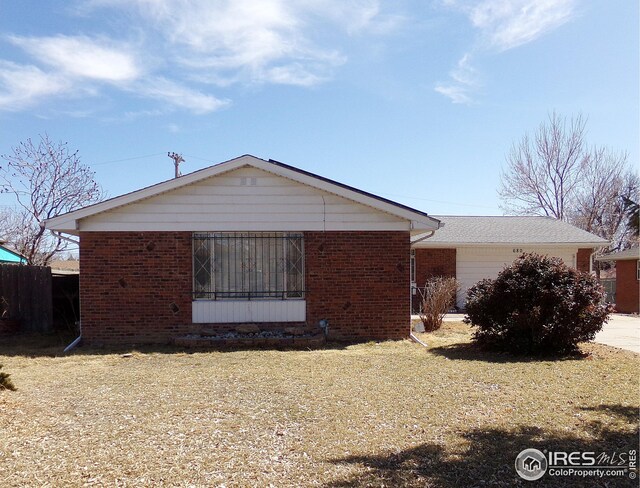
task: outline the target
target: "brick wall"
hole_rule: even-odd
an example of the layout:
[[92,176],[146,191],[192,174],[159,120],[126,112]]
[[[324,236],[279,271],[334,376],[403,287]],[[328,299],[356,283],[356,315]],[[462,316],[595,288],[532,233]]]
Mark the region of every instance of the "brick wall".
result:
[[[452,277],[456,277],[456,248],[433,248],[423,249],[417,248],[415,251],[416,286],[423,287],[428,279],[437,276]],[[419,299],[419,295],[412,295],[412,311],[416,312],[420,309]]]
[[[85,342],[95,344],[134,343],[167,343],[174,337],[199,330],[203,324],[191,324],[192,249],[190,232],[82,232],[80,242],[81,273],[80,278],[82,331]],[[305,275],[307,295],[307,323],[314,326],[323,318],[330,321],[330,338],[338,340],[389,339],[407,338],[409,331],[409,233],[403,232],[305,232]]]
[[639,313],[640,291],[639,282],[637,279],[637,260],[618,260],[616,263],[616,311],[624,313]]
[[576,268],[578,271],[589,272],[590,270],[590,257],[594,250],[590,248],[582,248],[578,249],[576,261]]
[[328,319],[330,340],[397,339],[408,337],[410,331],[409,318],[409,287],[410,283],[409,268],[410,240],[409,232],[305,232],[305,285],[307,292],[307,322],[314,324],[323,319]]
[[87,343],[166,343],[174,336],[187,333],[191,324],[192,252],[191,232],[166,233],[162,232],[82,232],[80,238],[80,257],[81,263],[80,286],[82,334]]

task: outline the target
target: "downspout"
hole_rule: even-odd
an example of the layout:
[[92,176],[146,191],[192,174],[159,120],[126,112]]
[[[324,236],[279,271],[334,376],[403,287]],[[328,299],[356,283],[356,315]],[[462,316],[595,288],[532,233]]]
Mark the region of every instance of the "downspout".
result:
[[[78,325],[79,333],[78,337],[71,342],[63,351],[63,353],[66,353],[70,351],[74,348],[81,342],[82,338],[82,324],[81,320],[82,319],[78,320]],[[79,308],[81,311],[81,298],[79,295],[78,299],[79,303]]]
[[[426,235],[410,243],[413,244],[423,241],[431,237],[435,234],[435,230],[430,231],[427,235]],[[440,227],[443,227],[443,225],[440,225]]]
[[[593,268],[593,264],[594,260],[593,258],[596,254],[607,246],[602,246],[595,248],[591,248],[595,250],[590,254],[589,267],[589,273],[591,274],[594,272]],[[611,246],[611,243],[607,244]],[[598,277],[599,279],[599,274]]]
[[422,341],[413,334],[413,332],[410,332],[410,339],[426,348],[428,348],[428,345],[424,342]]
[[[413,334],[410,325],[410,339],[426,348],[428,345]],[[411,241],[411,245],[425,240],[432,237],[437,229],[431,231],[426,235],[412,242]],[[440,221],[438,228],[441,228],[445,225]],[[410,292],[410,304],[412,299],[411,289]]]
[[70,343],[62,352],[67,353],[78,345],[82,339],[82,334],[81,321],[78,321],[79,331],[79,336]]
[[79,241],[74,240],[70,238],[63,236],[60,232],[56,232],[52,230],[50,232],[57,238],[61,239],[70,243],[77,245],[79,245]]

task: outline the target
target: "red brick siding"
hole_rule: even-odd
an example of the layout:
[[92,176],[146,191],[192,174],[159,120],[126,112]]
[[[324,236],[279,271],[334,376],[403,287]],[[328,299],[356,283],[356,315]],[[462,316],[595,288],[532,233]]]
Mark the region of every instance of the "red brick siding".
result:
[[576,270],[584,272],[590,272],[590,264],[591,254],[593,253],[593,249],[589,248],[582,248],[578,249],[576,261]]
[[307,293],[307,323],[314,324],[323,319],[329,320],[329,337],[334,340],[399,339],[408,337],[410,330],[409,318],[410,310],[409,296],[410,280],[409,260],[410,252],[410,237],[408,232],[305,232],[305,286]]
[[[437,276],[451,277],[456,278],[456,248],[430,248],[428,249],[415,249],[415,260],[416,286],[423,287],[428,279]],[[419,311],[419,295],[412,295],[412,311]]]
[[87,343],[166,343],[174,336],[187,333],[191,324],[192,250],[191,232],[82,232],[80,238],[80,257],[81,263],[80,286],[82,336]]
[[416,285],[423,286],[429,278],[437,276],[456,277],[456,248],[442,248],[440,249],[415,249],[416,273]]
[[640,313],[640,293],[639,282],[637,279],[637,260],[618,260],[616,263],[616,311],[624,313]]
[[[174,337],[201,329],[206,325],[191,323],[192,257],[191,232],[83,232],[81,236],[80,252],[81,266],[81,314],[83,339],[88,343],[98,344],[131,343],[167,343]],[[305,275],[307,294],[307,324],[316,325],[320,319],[328,319],[330,338],[338,340],[389,339],[407,338],[409,331],[409,259],[410,241],[408,232],[306,232],[305,237]],[[172,310],[173,303],[179,308]]]

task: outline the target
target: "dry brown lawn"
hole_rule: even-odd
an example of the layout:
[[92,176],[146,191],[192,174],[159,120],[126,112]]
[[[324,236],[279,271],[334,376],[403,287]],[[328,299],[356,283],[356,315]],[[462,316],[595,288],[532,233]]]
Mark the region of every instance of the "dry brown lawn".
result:
[[[513,469],[514,458],[523,448],[611,451],[638,449],[639,355],[589,343],[582,348],[591,355],[581,359],[532,360],[479,352],[469,346],[469,330],[462,324],[448,324],[439,332],[421,335],[430,344],[428,349],[408,341],[365,344],[312,351],[247,351],[186,353],[178,350],[134,351],[130,358],[114,352],[82,350],[68,356],[52,356],[53,349],[0,343],[0,362],[19,390],[0,392],[0,486],[512,486],[522,484]],[[608,486],[638,486],[629,479],[619,479]],[[590,478],[579,485],[606,486]]]

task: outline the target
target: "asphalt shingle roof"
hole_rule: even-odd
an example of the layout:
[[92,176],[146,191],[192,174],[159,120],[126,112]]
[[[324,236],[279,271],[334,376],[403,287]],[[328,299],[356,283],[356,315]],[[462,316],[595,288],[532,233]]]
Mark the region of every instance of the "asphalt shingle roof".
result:
[[[457,244],[567,244],[574,243],[600,245],[606,245],[607,241],[595,235],[578,228],[568,223],[548,217],[532,216],[443,216],[431,215],[444,223],[444,227],[436,231],[434,235],[426,240],[430,244],[436,243]],[[427,234],[423,234],[412,240],[418,240]]]
[[627,260],[640,259],[640,247],[636,247],[625,250],[612,253],[598,257],[596,260],[601,261],[608,261]]

